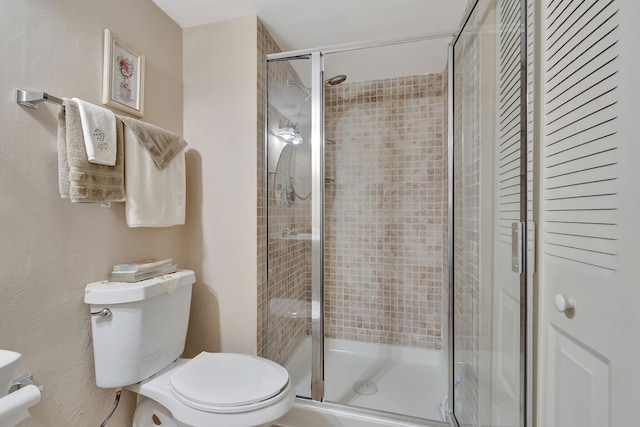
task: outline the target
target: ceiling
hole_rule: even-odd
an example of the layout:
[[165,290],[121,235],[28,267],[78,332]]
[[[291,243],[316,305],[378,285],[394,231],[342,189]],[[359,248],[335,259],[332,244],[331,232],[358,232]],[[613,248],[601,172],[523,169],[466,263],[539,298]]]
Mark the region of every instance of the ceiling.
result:
[[[283,51],[307,49],[353,42],[403,37],[409,38],[427,34],[454,32],[458,28],[468,0],[179,0],[152,0],[183,28],[254,15],[260,18]],[[448,36],[440,40],[364,50],[327,56],[325,67],[326,75],[347,74],[350,82],[397,76],[441,72],[446,62],[447,46],[450,40]]]

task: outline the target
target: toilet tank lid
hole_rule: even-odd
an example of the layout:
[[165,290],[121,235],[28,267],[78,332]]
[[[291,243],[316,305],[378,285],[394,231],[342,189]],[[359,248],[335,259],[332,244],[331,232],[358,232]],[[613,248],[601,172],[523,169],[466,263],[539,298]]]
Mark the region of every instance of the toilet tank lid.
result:
[[157,277],[132,283],[104,281],[89,283],[85,288],[85,295],[84,302],[88,304],[113,304],[133,302],[147,299],[165,293],[171,294],[178,288],[192,285],[195,281],[195,275],[193,271],[189,270],[180,270],[174,273],[167,274]]

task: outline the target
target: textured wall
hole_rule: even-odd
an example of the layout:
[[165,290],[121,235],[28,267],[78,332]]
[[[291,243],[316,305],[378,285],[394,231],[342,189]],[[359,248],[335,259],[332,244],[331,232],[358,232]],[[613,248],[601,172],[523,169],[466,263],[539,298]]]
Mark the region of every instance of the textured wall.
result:
[[[23,369],[30,372],[45,386],[41,402],[32,409],[33,417],[21,426],[97,426],[112,404],[113,391],[98,389],[95,385],[88,307],[83,303],[85,283],[105,279],[113,264],[148,257],[170,257],[182,265],[183,228],[149,229],[127,229],[122,203],[107,209],[91,204],[73,204],[59,197],[57,183],[56,124],[57,106],[43,105],[37,110],[26,109],[15,104],[15,87],[46,91],[57,96],[76,96],[100,105],[102,90],[103,31],[106,27],[146,54],[145,95],[145,120],[178,133],[182,133],[182,30],[149,0],[130,1],[68,0],[0,1],[0,201],[0,348],[18,351],[24,355]],[[135,397],[126,392],[120,406],[110,423],[109,427],[130,426]]]
[[437,74],[343,84],[326,88],[326,137],[336,142],[326,146],[326,211],[325,255],[326,273],[326,336],[335,338],[437,349],[441,349],[442,327],[442,295],[445,277],[442,270],[447,245],[443,238],[447,223],[445,141],[443,137],[443,116],[446,103],[442,90],[442,76]]

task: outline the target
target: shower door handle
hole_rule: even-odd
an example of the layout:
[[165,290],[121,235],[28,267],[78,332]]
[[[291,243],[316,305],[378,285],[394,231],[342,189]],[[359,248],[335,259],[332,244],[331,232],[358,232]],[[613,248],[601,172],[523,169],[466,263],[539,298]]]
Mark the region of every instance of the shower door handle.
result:
[[525,222],[516,222],[512,224],[512,270],[512,271],[519,274],[523,273],[524,256],[525,250],[524,251],[525,239]]

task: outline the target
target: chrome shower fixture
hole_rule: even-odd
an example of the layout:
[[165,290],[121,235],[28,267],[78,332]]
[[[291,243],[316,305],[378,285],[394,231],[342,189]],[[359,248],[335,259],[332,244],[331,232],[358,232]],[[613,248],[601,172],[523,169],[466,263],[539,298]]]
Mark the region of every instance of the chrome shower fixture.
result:
[[298,145],[303,142],[303,138],[295,126],[290,125],[286,125],[280,127],[278,131],[278,137],[284,142],[288,144]]
[[[347,80],[347,75],[336,75],[336,76],[329,78],[324,81],[324,86],[335,86],[341,84]],[[287,79],[287,86],[295,86],[304,91],[307,95],[307,97],[311,97],[311,90],[300,83],[296,80],[291,79]]]
[[307,97],[307,99],[311,96],[311,92],[310,89],[309,89],[304,86],[299,82],[295,80],[289,79],[287,79],[287,86],[295,86],[302,90],[306,93]]
[[345,75],[336,75],[335,77],[329,78],[325,80],[325,86],[333,86],[338,85],[342,83],[347,80],[347,76]]

